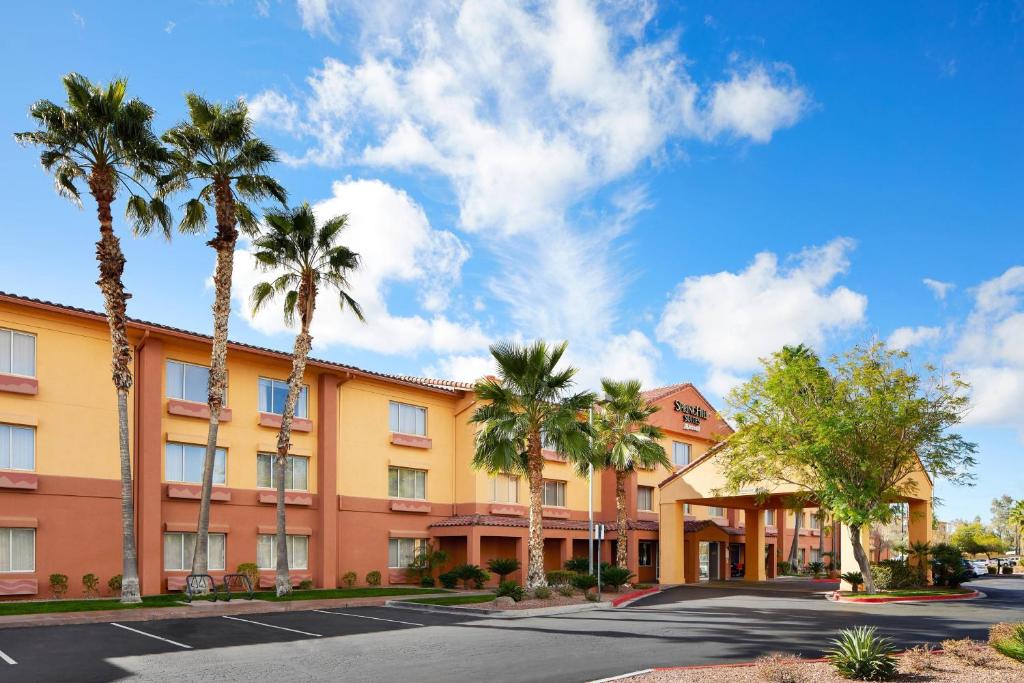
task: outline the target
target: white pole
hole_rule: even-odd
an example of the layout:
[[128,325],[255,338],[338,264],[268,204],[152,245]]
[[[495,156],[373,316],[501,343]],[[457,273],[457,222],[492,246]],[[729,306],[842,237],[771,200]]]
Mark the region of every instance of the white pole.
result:
[[[593,463],[588,464],[588,536],[589,540],[588,545],[588,565],[589,573],[593,574],[594,570],[594,530],[593,507]],[[588,410],[588,424],[592,425],[592,408]],[[592,437],[590,437],[591,448],[592,446]]]

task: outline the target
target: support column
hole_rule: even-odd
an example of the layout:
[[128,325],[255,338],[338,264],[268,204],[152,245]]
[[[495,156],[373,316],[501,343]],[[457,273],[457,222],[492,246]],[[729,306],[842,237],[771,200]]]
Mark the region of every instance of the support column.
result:
[[525,586],[529,563],[529,546],[528,535],[524,535],[516,539],[516,548],[517,558],[520,563],[520,568],[519,572],[520,578],[520,583]]
[[762,510],[754,508],[745,509],[745,555],[744,559],[745,569],[745,580],[751,582],[766,581],[765,564],[765,549],[764,518]]
[[560,556],[561,565],[559,569],[564,569],[567,562],[572,559],[573,539],[570,537],[562,540]]
[[[851,539],[851,533],[848,526],[842,524],[841,531],[841,539],[840,546],[841,560],[839,566],[840,573],[855,572],[860,572],[861,570],[854,554]],[[860,534],[862,547],[870,559],[870,527],[866,525],[861,528]],[[840,589],[846,591],[852,590],[852,587],[846,580],[841,581]]]
[[[923,542],[931,543],[932,538],[932,505],[931,500],[913,500],[908,503],[908,544]],[[926,583],[931,584],[932,580],[931,572],[926,570],[925,575]],[[916,566],[918,561],[912,554],[909,562]]]
[[137,554],[141,594],[148,595],[163,593],[162,578],[163,555],[162,542],[162,511],[163,442],[162,429],[163,399],[162,385],[164,361],[164,346],[159,339],[147,338],[138,352],[135,390],[137,394],[136,407],[136,484],[135,491],[137,512]]
[[339,515],[337,492],[338,428],[338,396],[339,380],[335,375],[325,374],[319,376],[317,387],[317,480],[319,508],[318,513],[319,538],[314,575],[315,584],[323,588],[336,588],[338,583],[338,519]]
[[473,565],[480,565],[481,559],[481,542],[480,533],[477,527],[472,527],[467,535],[466,563]]
[[658,551],[660,558],[660,583],[666,585],[677,585],[685,582],[684,558],[684,523],[683,504],[674,501],[660,502]]

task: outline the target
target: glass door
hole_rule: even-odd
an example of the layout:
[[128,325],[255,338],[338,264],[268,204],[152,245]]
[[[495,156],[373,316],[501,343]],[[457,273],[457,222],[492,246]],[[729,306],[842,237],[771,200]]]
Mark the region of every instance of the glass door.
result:
[[708,565],[708,579],[714,581],[720,580],[720,550],[721,544],[717,542],[709,542]]
[[709,579],[710,563],[710,543],[705,541],[699,541],[699,580],[706,581]]

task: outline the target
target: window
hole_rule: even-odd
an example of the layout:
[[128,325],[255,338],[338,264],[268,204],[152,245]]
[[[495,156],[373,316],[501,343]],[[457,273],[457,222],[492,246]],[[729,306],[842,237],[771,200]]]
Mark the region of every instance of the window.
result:
[[[303,570],[308,568],[308,537],[299,535],[288,535],[286,538],[289,569],[299,569]],[[257,564],[259,569],[276,569],[276,534],[259,534],[257,540]]]
[[425,539],[401,538],[391,538],[389,541],[389,550],[388,567],[394,569],[406,568],[412,564],[414,557],[422,550]]
[[[304,456],[295,456],[289,455],[285,467],[285,488],[289,490],[308,491],[308,476],[309,458]],[[257,488],[276,488],[274,477],[274,461],[277,454],[265,453],[257,453]]]
[[389,423],[391,432],[415,435],[426,436],[426,408],[391,401],[389,405]]
[[765,510],[764,515],[764,523],[767,525],[775,525],[775,510]]
[[[165,481],[192,483],[202,483],[202,476],[203,464],[205,457],[205,446],[168,442],[165,451]],[[224,449],[218,448],[215,453],[213,479],[213,484],[226,484],[226,453]]]
[[673,441],[673,463],[677,466],[685,466],[690,464],[691,450],[691,444]]
[[709,515],[713,517],[721,517],[725,516],[724,509],[721,507],[708,506],[708,511]]
[[35,572],[35,538],[36,530],[29,528],[0,528],[0,572]]
[[688,504],[684,504],[684,514],[692,514],[692,505],[687,503]]
[[821,529],[821,520],[816,512],[810,512],[809,515],[809,525],[808,525],[810,529]]
[[[166,532],[164,536],[164,569],[168,571],[186,571],[191,570],[197,535],[196,533],[186,532]],[[208,533],[208,569],[213,570],[225,570],[225,561],[226,535],[222,533]]]
[[425,491],[426,471],[407,468],[389,467],[389,497],[413,499],[426,499]]
[[519,479],[517,476],[504,474],[493,475],[491,482],[492,486],[491,497],[491,502],[508,503],[518,503],[518,490]]
[[34,335],[7,329],[0,329],[0,373],[20,375],[24,376],[35,377],[35,353],[36,339]]
[[638,546],[638,565],[646,567],[652,566],[653,552],[654,543],[651,541],[639,541]]
[[[259,411],[266,413],[283,414],[286,399],[288,391],[288,382],[260,377],[259,382]],[[308,419],[308,386],[302,385],[295,405],[294,416],[299,418]]]
[[[167,397],[201,403],[208,403],[209,367],[177,361],[169,360],[167,364]],[[224,404],[227,404],[227,387],[225,386]]]
[[3,424],[0,424],[0,469],[21,470],[31,471],[35,469],[35,428]]
[[822,557],[821,552],[819,548],[812,548],[810,552],[811,552],[811,562],[822,562]]
[[554,443],[549,436],[545,430],[541,430],[541,441],[542,449],[557,451],[557,449]]
[[653,511],[653,487],[647,486],[637,486],[637,509],[640,511]]
[[566,482],[562,481],[547,480],[543,482],[543,505],[548,506],[561,507],[565,507]]

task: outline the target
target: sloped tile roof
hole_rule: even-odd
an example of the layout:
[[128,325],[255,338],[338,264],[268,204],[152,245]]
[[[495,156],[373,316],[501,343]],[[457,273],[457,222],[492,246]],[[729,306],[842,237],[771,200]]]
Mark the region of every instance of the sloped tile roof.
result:
[[[527,518],[496,515],[473,514],[448,517],[428,526],[433,527],[484,526],[497,527],[507,527],[528,528],[529,523]],[[588,522],[584,520],[544,519],[543,524],[544,528],[564,530],[588,530]],[[631,530],[658,531],[658,522],[646,520],[628,520],[627,528]],[[606,530],[614,532],[618,529],[615,522],[604,522]]]

